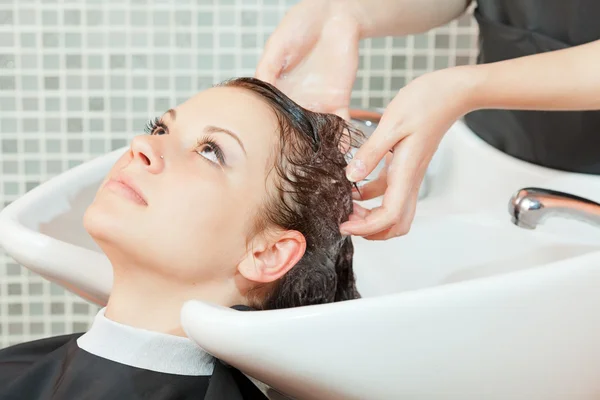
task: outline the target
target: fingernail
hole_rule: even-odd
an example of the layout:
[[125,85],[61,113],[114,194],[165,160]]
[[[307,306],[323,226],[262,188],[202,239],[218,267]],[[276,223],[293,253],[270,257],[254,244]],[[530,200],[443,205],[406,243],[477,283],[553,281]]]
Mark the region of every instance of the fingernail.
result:
[[366,167],[363,162],[359,159],[353,159],[347,168],[346,175],[348,180],[354,182],[358,181],[362,179],[366,173]]

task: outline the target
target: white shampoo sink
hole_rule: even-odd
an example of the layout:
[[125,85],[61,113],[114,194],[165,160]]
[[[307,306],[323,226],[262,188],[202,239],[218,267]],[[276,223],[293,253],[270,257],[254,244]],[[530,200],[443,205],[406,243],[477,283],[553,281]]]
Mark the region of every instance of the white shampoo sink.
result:
[[[290,397],[302,399],[516,400],[592,400],[600,397],[600,230],[579,222],[555,219],[532,231],[515,227],[506,208],[511,195],[521,187],[536,186],[560,190],[592,199],[600,200],[600,178],[547,170],[511,159],[481,142],[459,121],[440,145],[427,196],[420,203],[413,227],[407,236],[383,242],[371,242],[355,237],[355,269],[363,299],[339,303],[276,311],[242,312],[200,302],[187,302],[182,311],[182,321],[188,335],[209,352]],[[82,227],[82,215],[103,178],[123,149],[79,166],[39,186],[0,212],[0,245],[23,266],[102,306],[111,291],[112,273],[109,262]]]

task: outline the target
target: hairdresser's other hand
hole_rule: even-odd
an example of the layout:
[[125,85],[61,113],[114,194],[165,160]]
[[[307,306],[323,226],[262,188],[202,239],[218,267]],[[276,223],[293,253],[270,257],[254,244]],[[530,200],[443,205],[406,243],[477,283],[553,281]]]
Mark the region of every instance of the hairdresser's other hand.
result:
[[334,113],[347,119],[351,92],[356,75],[358,64],[359,24],[349,7],[347,1],[329,0],[304,0],[290,9],[266,43],[265,49],[256,71],[256,77],[275,85],[292,99],[304,107],[313,111]]
[[458,118],[471,110],[473,81],[470,75],[470,67],[458,67],[437,71],[423,75],[402,88],[386,109],[376,130],[357,152],[347,170],[348,179],[356,183],[368,176],[389,151],[393,149],[393,155],[387,167],[377,179],[362,186],[361,191],[362,196],[354,194],[355,200],[367,200],[383,195],[382,206],[369,210],[355,203],[354,212],[349,221],[341,225],[341,233],[361,236],[373,240],[384,240],[408,233],[414,217],[419,189],[428,166],[444,134]]

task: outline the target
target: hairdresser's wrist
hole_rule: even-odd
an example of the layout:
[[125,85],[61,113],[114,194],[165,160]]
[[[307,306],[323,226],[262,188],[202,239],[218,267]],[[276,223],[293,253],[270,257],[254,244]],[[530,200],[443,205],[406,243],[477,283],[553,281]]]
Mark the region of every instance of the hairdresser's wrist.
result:
[[486,71],[478,65],[468,65],[450,68],[446,70],[450,73],[446,78],[449,84],[454,88],[456,95],[456,100],[457,114],[461,117],[468,113],[485,107],[486,100],[485,95],[488,80],[486,75]]

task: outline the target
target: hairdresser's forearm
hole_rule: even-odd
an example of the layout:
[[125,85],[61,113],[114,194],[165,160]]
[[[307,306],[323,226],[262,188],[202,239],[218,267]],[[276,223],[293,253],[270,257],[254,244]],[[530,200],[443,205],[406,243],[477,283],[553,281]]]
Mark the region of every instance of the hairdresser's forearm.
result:
[[461,15],[466,9],[471,0],[332,0],[337,2],[343,9],[352,11],[359,22],[361,38],[407,35],[428,31],[433,28],[447,23]]
[[600,110],[600,40],[563,50],[539,54],[501,62],[467,67],[471,69],[473,82],[469,87],[470,94],[466,97],[470,103],[470,109],[494,108],[499,109],[542,110],[552,111],[559,110]]

